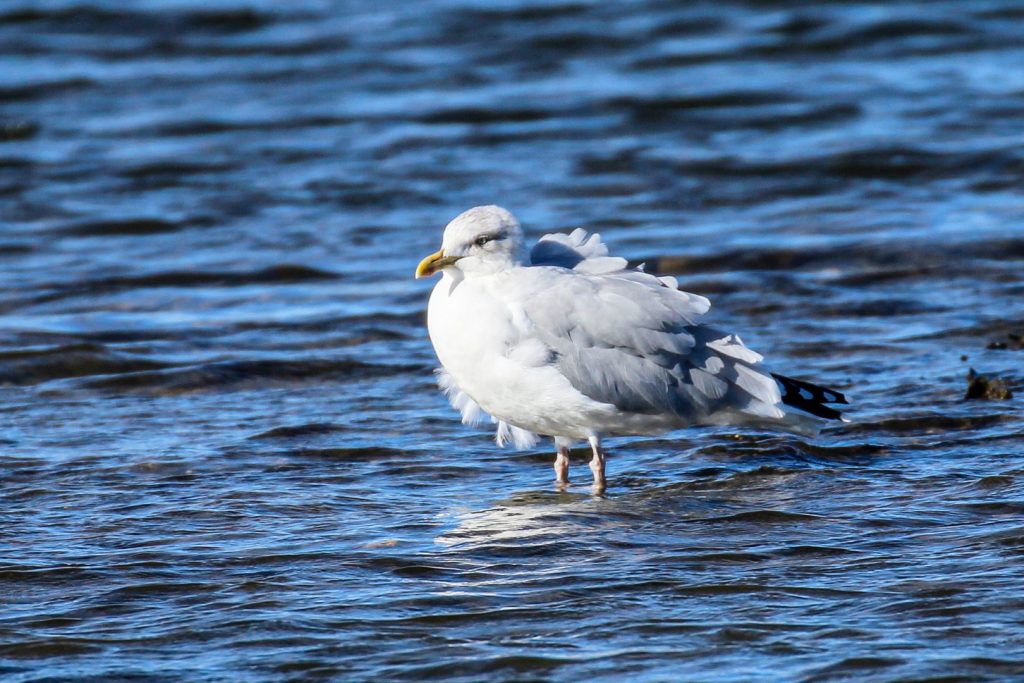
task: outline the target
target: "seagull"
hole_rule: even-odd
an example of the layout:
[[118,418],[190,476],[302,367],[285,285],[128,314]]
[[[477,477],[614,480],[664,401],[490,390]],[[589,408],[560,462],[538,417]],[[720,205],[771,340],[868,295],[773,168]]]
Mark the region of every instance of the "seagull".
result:
[[761,365],[762,356],[746,347],[738,336],[700,321],[711,307],[707,298],[681,290],[673,276],[658,277],[611,255],[598,234],[589,235],[580,227],[569,234],[546,234],[526,254],[521,226],[510,211],[491,204],[472,208],[455,217],[444,230],[441,248],[418,263],[415,278],[442,274],[430,295],[427,318],[429,336],[442,367],[436,371],[439,386],[467,424],[479,424],[488,415],[497,426],[496,443],[531,449],[542,434],[554,439],[556,484],[563,489],[569,482],[569,451],[574,442],[587,441],[592,451],[591,467],[595,494],[606,489],[604,437],[620,435],[653,435],[695,425],[747,425],[813,432],[823,420],[843,420],[841,413],[829,405],[848,403],[840,392],[770,372]]

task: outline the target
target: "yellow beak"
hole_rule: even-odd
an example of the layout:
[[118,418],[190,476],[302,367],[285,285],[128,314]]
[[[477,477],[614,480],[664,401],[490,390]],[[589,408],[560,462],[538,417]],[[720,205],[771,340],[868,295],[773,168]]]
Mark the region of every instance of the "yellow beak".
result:
[[444,256],[443,250],[439,250],[423,259],[419,264],[415,272],[415,278],[420,278],[429,276],[453,264],[462,257],[456,256]]

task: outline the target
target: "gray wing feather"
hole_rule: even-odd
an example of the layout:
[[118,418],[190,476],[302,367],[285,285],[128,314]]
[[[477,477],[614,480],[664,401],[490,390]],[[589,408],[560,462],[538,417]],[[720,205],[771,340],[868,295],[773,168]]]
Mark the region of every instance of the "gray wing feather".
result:
[[782,417],[780,392],[774,379],[758,365],[762,356],[747,348],[738,337],[698,322],[710,306],[705,298],[675,289],[672,278],[658,278],[636,269],[628,269],[624,260],[606,256],[608,248],[579,229],[570,235],[547,235],[530,254],[534,264],[557,267],[532,269],[534,291],[517,298],[536,336],[557,354],[555,365],[577,390],[597,401],[611,404],[624,411],[649,414],[674,413],[684,420],[699,421],[721,410],[736,410],[760,417]]
[[530,261],[532,265],[547,265],[573,269],[594,274],[605,272],[612,272],[625,269],[628,264],[626,260],[618,257],[608,257],[608,247],[601,241],[599,234],[588,235],[583,229],[577,228],[571,234],[555,233],[544,235],[531,250]]

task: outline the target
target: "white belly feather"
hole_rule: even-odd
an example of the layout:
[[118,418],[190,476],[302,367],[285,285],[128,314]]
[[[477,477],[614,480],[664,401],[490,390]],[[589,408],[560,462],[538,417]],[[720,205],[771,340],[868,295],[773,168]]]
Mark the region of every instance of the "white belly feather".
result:
[[600,432],[609,433],[615,431],[624,416],[614,406],[592,400],[573,387],[554,365],[552,352],[541,341],[528,335],[528,322],[491,293],[494,278],[470,278],[457,282],[446,274],[433,290],[428,309],[428,330],[439,360],[459,389],[470,397],[486,412],[498,419],[534,433],[583,439]]

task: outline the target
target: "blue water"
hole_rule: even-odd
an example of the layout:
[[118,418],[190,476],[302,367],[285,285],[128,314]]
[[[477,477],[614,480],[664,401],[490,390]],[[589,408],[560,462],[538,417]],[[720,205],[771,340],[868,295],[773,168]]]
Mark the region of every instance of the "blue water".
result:
[[[1014,1],[884,3],[453,2],[4,2],[0,9],[0,676],[5,681],[553,680],[1004,681],[1024,678],[1024,472],[1020,399],[963,401],[970,367],[1024,392],[1020,335],[1024,326],[1024,70],[1023,11]],[[569,491],[554,489],[549,445],[522,454],[496,448],[487,432],[463,426],[434,385],[424,314],[430,283],[411,279],[417,261],[437,248],[444,224],[465,207],[496,202],[517,213],[529,236],[578,227],[600,232],[614,252],[680,278],[683,287],[710,297],[714,323],[738,332],[780,372],[836,387],[851,399],[851,423],[810,438],[723,427],[611,441],[608,494],[594,498],[580,451]]]

